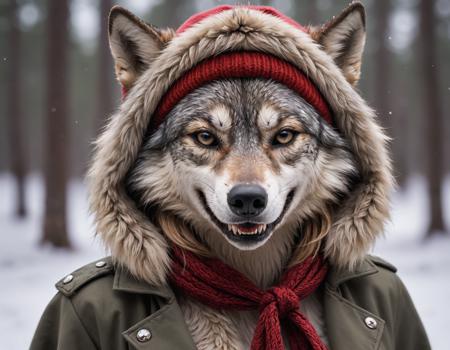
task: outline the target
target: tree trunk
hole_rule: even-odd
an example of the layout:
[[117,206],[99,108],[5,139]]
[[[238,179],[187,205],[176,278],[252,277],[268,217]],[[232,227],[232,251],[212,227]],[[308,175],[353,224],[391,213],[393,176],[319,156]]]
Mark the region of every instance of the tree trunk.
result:
[[157,25],[155,26],[165,27],[176,28],[182,24],[188,17],[195,13],[197,9],[195,0],[185,0],[181,1],[177,0],[166,0],[161,2],[152,8],[150,16],[150,23]]
[[20,57],[21,35],[18,20],[18,8],[16,0],[10,0],[9,12],[8,16],[10,20],[9,45],[9,54],[8,101],[8,113],[10,132],[10,143],[11,165],[12,172],[16,182],[16,201],[15,214],[22,218],[26,216],[25,195],[25,177],[26,173],[24,141],[23,112],[21,108],[21,70]]
[[308,4],[306,11],[307,17],[307,21],[306,23],[313,25],[319,25],[320,18],[319,13],[319,12],[316,1],[309,1]]
[[98,133],[101,127],[104,125],[106,117],[112,112],[113,108],[112,89],[113,83],[112,74],[114,70],[108,43],[108,16],[113,4],[112,0],[102,0],[100,3],[100,9],[99,13],[100,21],[100,31],[98,47],[98,106],[95,127],[96,133]]
[[314,26],[319,24],[319,13],[316,1],[305,1],[298,0],[294,1],[291,1],[291,12],[287,14],[299,23],[306,26],[310,25]]
[[261,6],[272,6],[272,0],[261,0],[260,3]]
[[[376,18],[376,36],[378,39],[378,46],[374,56],[375,68],[375,72],[374,79],[375,83],[374,94],[376,108],[383,126],[387,129],[387,133],[392,139],[391,146],[391,150],[393,161],[394,175],[400,186],[404,185],[406,167],[403,154],[404,132],[406,125],[402,124],[402,119],[404,115],[404,104],[402,104],[402,97],[397,92],[403,93],[407,90],[397,88],[404,83],[391,80],[393,69],[393,56],[388,47],[389,31],[389,15],[392,10],[392,4],[391,0],[384,0],[374,2]],[[392,102],[394,98],[396,102],[394,107]]]
[[390,110],[390,90],[391,86],[390,81],[390,54],[387,46],[387,42],[389,31],[389,24],[390,0],[375,1],[376,25],[376,37],[378,38],[377,49],[375,55],[375,97],[375,103],[380,116],[385,126],[389,127],[389,134],[391,134],[391,115],[389,114]]
[[409,88],[405,79],[397,78],[395,82],[391,82],[392,86],[392,97],[395,102],[392,105],[393,114],[391,118],[391,122],[394,138],[392,142],[393,151],[393,157],[395,176],[400,189],[404,189],[406,184],[407,177],[409,173],[408,164],[408,152],[412,152],[408,143],[408,135],[411,129],[413,123],[412,118],[411,107],[407,93]]
[[442,157],[443,149],[443,138],[442,134],[443,126],[443,121],[439,86],[438,67],[439,67],[436,49],[436,45],[437,35],[435,31],[437,19],[434,12],[435,0],[421,0],[420,7],[421,44],[420,49],[422,61],[421,62],[423,78],[424,110],[424,116],[426,120],[427,130],[426,134],[427,146],[427,173],[429,185],[430,213],[430,223],[427,232],[427,236],[445,232],[443,216],[442,195],[442,185],[444,176],[443,161]]
[[374,5],[376,26],[377,49],[374,56],[375,66],[374,85],[374,94],[375,104],[378,114],[383,125],[387,130],[389,136],[393,137],[392,122],[392,112],[390,106],[390,91],[392,88],[392,82],[390,78],[391,74],[391,59],[389,50],[387,46],[387,42],[389,33],[389,14],[391,6],[390,0],[384,0],[382,1],[376,1]]
[[66,224],[66,192],[68,173],[67,169],[68,159],[68,116],[69,110],[68,106],[67,79],[68,74],[67,63],[68,39],[69,35],[68,26],[69,15],[68,0],[48,0],[47,35],[48,40],[47,49],[47,107],[45,161],[45,181],[46,185],[45,212],[42,242],[47,242],[58,247],[70,247]]

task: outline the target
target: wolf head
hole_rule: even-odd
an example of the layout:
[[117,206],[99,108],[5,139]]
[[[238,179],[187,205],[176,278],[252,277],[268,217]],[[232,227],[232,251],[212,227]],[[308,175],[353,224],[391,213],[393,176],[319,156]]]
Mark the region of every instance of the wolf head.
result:
[[328,206],[336,200],[338,194],[346,194],[350,176],[356,172],[353,158],[345,141],[303,98],[284,86],[271,80],[255,79],[232,79],[213,82],[196,90],[181,100],[169,114],[163,124],[147,139],[128,178],[129,188],[141,207],[172,213],[191,225],[199,236],[208,242],[215,239],[217,234],[222,235],[228,243],[241,250],[253,250],[265,244],[270,238],[289,227],[292,235],[300,233],[299,227],[305,219],[328,213]]
[[[161,30],[145,23],[124,9],[115,7],[110,16],[110,41],[117,77],[127,94],[121,108],[112,118],[97,143],[97,150],[89,176],[91,188],[91,207],[96,216],[97,228],[117,261],[127,266],[133,274],[155,284],[164,282],[170,263],[167,240],[205,255],[228,247],[242,255],[268,252],[263,250],[272,244],[290,245],[298,259],[320,251],[334,266],[350,268],[359,262],[381,229],[388,214],[388,196],[392,183],[384,136],[374,119],[374,112],[365,104],[354,88],[359,78],[365,35],[363,6],[353,2],[341,15],[322,27],[304,29],[269,8],[234,7],[195,16],[176,33],[169,29]],[[172,85],[193,67],[207,59],[223,53],[236,51],[263,52],[288,62],[303,72],[318,88],[332,111],[335,124],[329,124],[306,99],[279,82],[260,78],[237,78],[215,80],[196,88],[177,102],[156,129],[149,126],[161,100]]]

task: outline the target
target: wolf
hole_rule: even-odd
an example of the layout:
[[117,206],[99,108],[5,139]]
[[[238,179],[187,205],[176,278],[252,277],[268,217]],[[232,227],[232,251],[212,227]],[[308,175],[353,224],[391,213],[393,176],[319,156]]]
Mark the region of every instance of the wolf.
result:
[[[147,138],[127,179],[127,188],[143,212],[154,218],[165,234],[174,243],[203,255],[216,256],[243,273],[263,289],[274,283],[288,263],[292,264],[320,251],[320,242],[330,225],[330,212],[337,201],[348,193],[349,186],[358,172],[347,142],[321,118],[311,105],[287,88],[271,80],[253,79],[233,79],[213,82],[192,92],[176,105],[158,131]],[[244,333],[247,342],[251,340],[252,328]],[[187,320],[193,327],[197,327],[197,320]],[[248,343],[237,348],[248,348]],[[241,319],[239,323],[251,323]],[[244,329],[240,324],[236,329]]]
[[[244,273],[264,288],[273,283],[293,253],[294,242],[301,242],[295,260],[301,260],[319,249],[320,236],[329,226],[331,207],[348,192],[349,185],[358,172],[347,142],[321,118],[311,105],[287,88],[271,80],[253,79],[230,79],[211,83],[192,92],[176,105],[158,131],[147,138],[127,179],[127,188],[144,213],[157,219],[160,225],[189,226],[181,230],[168,229],[166,234],[179,244],[204,254],[214,254]],[[314,226],[321,227],[315,232],[299,229],[302,225],[307,228],[306,220],[315,220]]]
[[365,13],[362,4],[354,1],[339,15],[321,27],[304,27],[270,7],[224,5],[191,17],[178,30],[154,28],[119,6],[112,9],[109,26],[110,42],[117,78],[123,90],[123,102],[98,140],[89,175],[91,209],[95,216],[97,232],[111,252],[111,258],[83,268],[56,284],[61,294],[52,302],[35,337],[33,350],[50,338],[47,327],[55,316],[54,310],[68,308],[71,335],[61,336],[60,343],[72,350],[75,333],[93,348],[118,349],[132,348],[185,349],[351,349],[387,348],[429,349],[424,329],[406,290],[389,263],[366,254],[389,216],[389,197],[393,182],[385,135],[376,122],[376,114],[357,93],[365,38]]

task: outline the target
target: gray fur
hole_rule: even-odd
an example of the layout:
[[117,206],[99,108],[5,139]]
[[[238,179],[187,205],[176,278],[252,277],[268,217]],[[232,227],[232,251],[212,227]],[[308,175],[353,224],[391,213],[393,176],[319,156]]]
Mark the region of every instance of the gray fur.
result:
[[195,118],[209,119],[208,110],[218,104],[223,104],[232,110],[233,124],[233,139],[235,144],[242,148],[247,152],[250,147],[258,145],[258,134],[254,128],[258,113],[263,102],[270,102],[282,108],[286,115],[293,115],[303,124],[307,132],[315,137],[320,144],[326,147],[346,147],[344,140],[324,119],[320,117],[315,109],[296,93],[284,86],[271,80],[255,79],[231,79],[212,82],[191,93],[178,103],[168,115],[158,131],[147,139],[145,148],[149,150],[160,148],[171,145],[183,134],[186,124]]
[[[226,106],[231,118],[231,126],[227,131],[230,141],[225,157],[236,156],[241,160],[243,167],[255,157],[263,161],[270,158],[263,155],[267,140],[262,140],[261,119],[261,109],[268,104],[281,113],[275,115],[280,121],[291,116],[301,122],[304,131],[310,136],[296,146],[287,147],[286,156],[267,166],[272,178],[261,184],[267,186],[267,181],[281,184],[281,192],[274,194],[281,212],[289,191],[296,190],[292,206],[281,223],[274,230],[273,235],[278,237],[270,242],[285,248],[283,255],[288,257],[303,222],[308,218],[318,214],[348,191],[351,179],[356,173],[353,157],[346,142],[336,130],[319,116],[315,109],[301,97],[284,86],[270,80],[254,79],[234,79],[213,82],[192,92],[175,106],[158,130],[148,135],[128,176],[128,189],[139,206],[150,215],[155,206],[161,210],[170,212],[194,228],[198,236],[209,245],[214,254],[220,255],[224,245],[230,245],[217,234],[217,228],[197,202],[195,189],[205,188],[208,205],[216,217],[229,217],[222,223],[230,225],[235,219],[222,213],[211,204],[224,188],[229,190],[234,184],[223,178],[227,184],[219,183],[222,179],[215,171],[215,163],[209,153],[186,144],[185,140],[189,124],[196,120],[202,120],[211,125],[213,116],[208,112],[222,105]],[[253,268],[255,274],[254,279],[264,284],[274,278],[273,273]],[[233,265],[234,254],[243,255],[231,247],[231,252],[222,254],[222,259]],[[170,182],[160,178],[159,167],[172,169]],[[197,171],[201,168],[210,175],[199,181]],[[281,261],[272,247],[275,271]],[[164,191],[160,181],[170,184],[183,182],[183,186],[171,185]],[[272,220],[256,217],[255,221],[270,224]],[[265,255],[260,252],[252,258],[265,259]],[[241,265],[254,266],[259,264],[255,262]],[[269,201],[268,207],[276,205]],[[286,166],[294,170],[287,171]],[[213,247],[216,243],[222,247]]]
[[[293,149],[285,160],[285,164],[294,166],[303,160],[314,161],[320,149],[333,151],[337,158],[352,159],[347,142],[341,136],[333,126],[328,124],[317,112],[313,107],[300,96],[283,85],[271,80],[261,79],[229,79],[212,82],[197,89],[186,96],[172,109],[158,129],[149,131],[147,137],[127,180],[129,190],[138,201],[138,207],[151,206],[152,198],[143,198],[147,189],[141,187],[147,182],[143,179],[145,166],[154,166],[155,160],[168,152],[174,163],[180,162],[189,163],[193,166],[208,166],[208,158],[197,154],[190,148],[183,144],[182,139],[186,134],[186,126],[194,120],[206,120],[210,125],[211,117],[209,111],[218,105],[225,105],[229,110],[232,120],[232,126],[228,133],[232,141],[230,146],[232,150],[245,156],[260,152],[261,146],[261,133],[257,125],[260,111],[264,103],[270,103],[282,111],[279,115],[279,122],[287,117],[294,117],[300,121],[306,133],[314,136],[299,149]],[[354,176],[353,172],[349,170],[349,176]]]

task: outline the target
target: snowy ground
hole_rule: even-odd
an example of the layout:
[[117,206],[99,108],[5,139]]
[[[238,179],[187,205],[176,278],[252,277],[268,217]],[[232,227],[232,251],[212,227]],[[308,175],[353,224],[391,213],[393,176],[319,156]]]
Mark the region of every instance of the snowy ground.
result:
[[[1,282],[0,297],[0,350],[18,350],[27,349],[38,320],[46,304],[55,292],[53,285],[59,278],[79,267],[106,254],[99,243],[93,239],[91,222],[86,212],[86,195],[84,185],[78,182],[71,184],[69,192],[69,229],[75,249],[69,253],[45,247],[39,247],[37,243],[41,226],[42,199],[43,189],[39,178],[33,176],[28,183],[27,191],[31,213],[30,218],[22,222],[13,219],[11,212],[13,205],[13,182],[9,176],[0,174],[0,278]],[[449,350],[450,336],[448,329],[450,322],[450,239],[437,238],[426,242],[422,241],[423,232],[426,226],[426,194],[423,181],[417,178],[410,181],[407,192],[394,195],[393,212],[393,221],[388,228],[387,238],[380,240],[375,249],[375,254],[382,256],[397,266],[400,275],[409,289],[431,339],[433,350]],[[446,192],[446,213],[450,214],[450,182],[447,181]],[[450,215],[446,218],[450,222]]]

